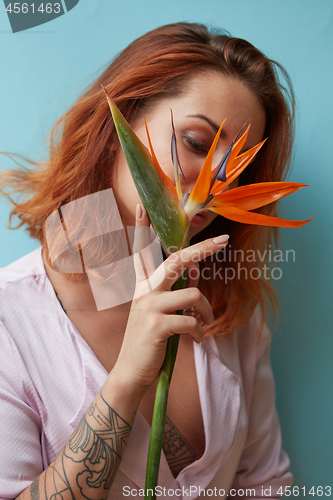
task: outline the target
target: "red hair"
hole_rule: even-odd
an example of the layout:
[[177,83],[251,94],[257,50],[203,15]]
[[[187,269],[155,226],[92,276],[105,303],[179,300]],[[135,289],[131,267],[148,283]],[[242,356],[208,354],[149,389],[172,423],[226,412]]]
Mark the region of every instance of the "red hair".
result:
[[[213,34],[200,24],[178,23],[161,27],[148,33],[135,41],[126,48],[56,124],[51,133],[48,161],[38,165],[35,170],[23,168],[1,173],[1,185],[15,193],[26,195],[27,199],[16,203],[7,191],[6,195],[14,205],[9,218],[16,216],[21,220],[17,228],[25,224],[32,238],[36,238],[45,246],[45,221],[52,212],[71,201],[108,188],[112,187],[112,166],[120,147],[108,105],[101,84],[106,88],[127,120],[133,125],[145,107],[162,97],[181,94],[187,79],[198,71],[209,69],[237,79],[250,88],[262,104],[266,112],[266,123],[265,136],[269,139],[256,158],[240,178],[241,184],[265,181],[280,181],[285,177],[290,161],[293,137],[293,111],[294,103],[292,89],[288,76],[281,66],[267,58],[249,42],[223,34]],[[211,302],[216,320],[212,332],[226,333],[247,320],[259,303],[264,313],[266,299],[273,305],[277,305],[275,293],[267,280],[250,276],[250,272],[254,267],[263,266],[264,262],[258,262],[258,251],[263,252],[277,235],[276,228],[260,227],[223,220],[218,216],[199,238],[221,232],[221,226],[229,232],[232,249],[255,250],[257,256],[255,261],[242,260],[242,266],[248,270],[248,279],[234,279],[226,285],[215,271],[220,268],[222,273],[227,266],[236,270],[240,258],[228,260],[228,251],[223,262],[219,262],[220,258],[201,264],[210,267],[210,280],[200,280],[199,287]],[[268,215],[276,215],[276,204],[271,204],[257,211]],[[287,84],[285,89],[279,81],[278,73],[282,74]]]

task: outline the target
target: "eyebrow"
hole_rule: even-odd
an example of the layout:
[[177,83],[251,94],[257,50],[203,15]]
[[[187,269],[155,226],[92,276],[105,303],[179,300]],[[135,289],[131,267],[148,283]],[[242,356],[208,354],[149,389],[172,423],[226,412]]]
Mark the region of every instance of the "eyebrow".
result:
[[217,133],[220,127],[214,122],[209,119],[209,118],[204,115],[200,114],[195,114],[197,115],[188,115],[188,117],[193,118],[198,118],[207,122],[211,127],[215,133]]

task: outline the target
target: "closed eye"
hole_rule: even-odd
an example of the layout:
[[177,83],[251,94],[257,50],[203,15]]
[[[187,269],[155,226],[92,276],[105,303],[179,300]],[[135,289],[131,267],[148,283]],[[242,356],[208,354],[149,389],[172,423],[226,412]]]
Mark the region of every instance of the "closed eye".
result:
[[194,139],[190,136],[186,134],[183,135],[183,140],[187,147],[193,152],[206,155],[208,153],[209,149],[206,145],[199,142]]

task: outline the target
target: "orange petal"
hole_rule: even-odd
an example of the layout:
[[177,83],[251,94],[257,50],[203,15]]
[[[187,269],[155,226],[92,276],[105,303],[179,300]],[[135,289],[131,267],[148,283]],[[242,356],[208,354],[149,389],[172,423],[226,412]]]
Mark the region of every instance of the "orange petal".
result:
[[289,227],[291,228],[300,227],[314,219],[300,221],[288,220],[275,217],[268,216],[261,214],[250,212],[233,207],[224,205],[220,207],[210,207],[209,209],[214,212],[219,214],[226,218],[234,221],[248,224],[252,224],[265,226],[284,227]]
[[264,139],[263,141],[237,157],[233,162],[232,168],[229,169],[229,173],[227,173],[227,182],[216,181],[211,191],[214,195],[220,192],[221,190],[226,188],[230,184],[242,173],[252,160],[263,145],[267,139]]
[[203,204],[207,199],[209,194],[210,188],[210,184],[212,173],[212,164],[213,158],[215,151],[220,135],[223,126],[226,120],[224,120],[219,129],[215,137],[211,147],[208,153],[199,175],[195,184],[191,192],[187,202],[190,205],[195,204],[199,206]]
[[173,184],[169,177],[165,174],[158,161],[153,148],[146,120],[144,115],[144,120],[149,146],[151,155],[153,159],[154,163],[164,179],[169,185],[176,196],[178,199],[178,195],[174,185]]
[[212,192],[214,195],[214,196],[221,191],[226,187],[226,183],[222,181],[215,181],[214,185],[211,190],[211,194]]
[[227,175],[226,185],[228,185],[236,179],[244,170],[249,164],[261,148],[266,141],[268,139],[266,138],[255,146],[251,148],[236,158],[232,167]]
[[271,203],[280,199],[302,188],[307,186],[307,185],[294,182],[263,182],[239,187],[216,195],[212,201],[214,205],[218,206],[218,202],[245,210],[251,210],[256,209]]
[[228,175],[229,169],[232,168],[232,165],[239,152],[240,152],[245,143],[247,139],[250,127],[250,123],[247,128],[243,134],[236,142],[234,145],[230,154],[226,168],[226,174],[228,178]]

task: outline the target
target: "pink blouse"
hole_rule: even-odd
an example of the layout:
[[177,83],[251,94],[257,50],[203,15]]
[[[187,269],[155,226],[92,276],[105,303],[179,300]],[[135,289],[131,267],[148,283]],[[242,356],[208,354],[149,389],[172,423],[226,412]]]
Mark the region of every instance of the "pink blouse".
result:
[[[15,498],[57,457],[106,379],[107,372],[61,308],[45,272],[40,248],[0,271],[0,419],[2,426],[0,445],[0,500]],[[266,327],[259,343],[254,337],[260,320],[258,312],[246,326],[230,335],[218,337],[207,337],[201,345],[194,344],[195,362],[204,427],[206,446],[202,457],[186,467],[174,478],[162,452],[157,496],[165,499],[174,498],[193,499],[204,495],[216,498],[268,498],[279,498],[279,489],[292,484],[288,457],[281,449],[281,433],[275,406],[274,382],[269,358],[270,332]],[[145,479],[145,469],[150,427],[139,411],[135,419],[130,439],[108,498],[113,500],[142,495]]]

